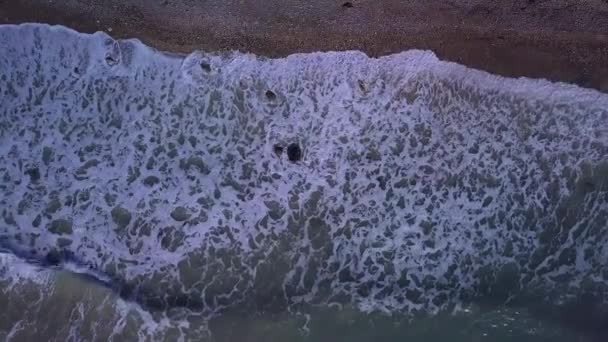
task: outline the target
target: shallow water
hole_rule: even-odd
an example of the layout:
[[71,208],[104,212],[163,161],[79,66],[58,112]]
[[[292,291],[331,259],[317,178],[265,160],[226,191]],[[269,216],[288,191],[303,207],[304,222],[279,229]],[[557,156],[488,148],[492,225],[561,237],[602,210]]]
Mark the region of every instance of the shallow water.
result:
[[[358,52],[300,54],[281,59],[267,59],[241,53],[174,55],[159,53],[134,40],[116,41],[102,33],[87,36],[61,27],[23,25],[0,27],[0,248],[0,299],[8,309],[0,318],[0,336],[23,339],[78,340],[165,340],[205,338],[218,341],[265,340],[371,340],[531,340],[595,340],[607,336],[608,220],[608,95],[568,85],[528,79],[506,79],[438,60],[431,52],[411,51],[374,60]],[[301,147],[301,161],[289,161],[289,144]]]

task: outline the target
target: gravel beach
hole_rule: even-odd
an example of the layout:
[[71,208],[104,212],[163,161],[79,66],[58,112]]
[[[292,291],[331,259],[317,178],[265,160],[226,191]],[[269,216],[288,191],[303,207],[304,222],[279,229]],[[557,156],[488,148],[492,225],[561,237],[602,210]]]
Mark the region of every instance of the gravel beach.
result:
[[82,32],[104,31],[117,38],[138,38],[146,44],[166,51],[188,53],[194,50],[237,50],[273,57],[279,57],[300,52],[339,50],[361,50],[371,56],[380,56],[411,49],[433,50],[439,58],[505,76],[539,78],[572,83],[608,92],[608,2],[604,0],[515,0],[499,1],[465,0],[454,1],[422,0],[401,1],[397,0],[307,1],[281,0],[200,0],[139,0],[94,2],[78,0],[54,1],[31,0],[9,1],[0,1],[0,23],[40,22],[64,25]]

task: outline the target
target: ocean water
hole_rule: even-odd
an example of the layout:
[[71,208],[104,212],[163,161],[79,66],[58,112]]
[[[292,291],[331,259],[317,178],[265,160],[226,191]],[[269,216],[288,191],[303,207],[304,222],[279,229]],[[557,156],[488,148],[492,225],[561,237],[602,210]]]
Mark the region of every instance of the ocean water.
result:
[[576,86],[529,79],[507,79],[440,60],[430,51],[409,51],[376,59],[359,52],[297,54],[274,60],[243,53],[195,53],[185,56],[159,52],[135,40],[115,40],[103,33],[81,34],[62,27],[28,24],[0,26],[0,308],[0,339],[10,341],[122,341],[127,340],[300,341],[604,341],[608,336],[608,95]]

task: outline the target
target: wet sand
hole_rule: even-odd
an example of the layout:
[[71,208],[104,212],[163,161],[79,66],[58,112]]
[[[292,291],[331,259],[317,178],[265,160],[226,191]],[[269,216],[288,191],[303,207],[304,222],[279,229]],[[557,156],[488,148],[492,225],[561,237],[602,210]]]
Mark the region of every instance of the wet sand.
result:
[[298,52],[338,50],[361,50],[372,56],[380,56],[410,49],[430,49],[440,58],[505,76],[541,78],[572,83],[608,92],[608,0],[512,0],[494,1],[472,0],[297,0],[108,0],[101,2],[77,0],[0,0],[0,23],[40,22],[64,25],[83,32],[105,31],[117,38],[138,38],[147,44],[162,50],[187,53],[197,49],[208,51],[237,50],[273,57],[278,57]]

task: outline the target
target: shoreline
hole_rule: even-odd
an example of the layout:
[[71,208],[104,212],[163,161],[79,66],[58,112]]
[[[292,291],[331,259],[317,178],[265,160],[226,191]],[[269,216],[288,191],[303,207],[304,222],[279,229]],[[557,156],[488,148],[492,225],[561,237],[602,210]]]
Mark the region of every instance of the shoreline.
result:
[[441,59],[507,77],[543,78],[552,81],[571,83],[608,93],[608,0],[589,0],[580,4],[575,1],[557,0],[548,2],[529,0],[509,0],[496,4],[481,0],[440,1],[436,0],[412,0],[405,3],[398,0],[385,0],[379,3],[368,0],[355,0],[350,2],[314,0],[302,3],[291,0],[211,0],[193,4],[187,0],[151,0],[105,1],[103,5],[82,3],[78,0],[51,2],[40,0],[23,0],[16,4],[11,1],[0,1],[0,24],[15,24],[33,22],[63,25],[84,33],[103,31],[116,38],[137,38],[147,45],[168,52],[189,53],[195,50],[216,51],[237,50],[275,58],[297,53],[320,51],[360,50],[373,58],[412,49],[431,50]]

